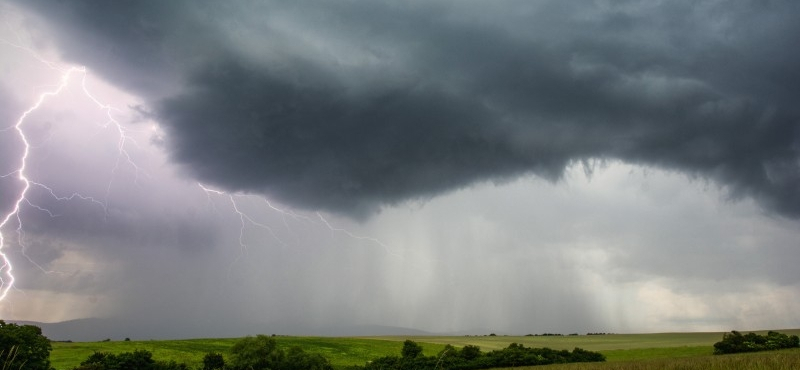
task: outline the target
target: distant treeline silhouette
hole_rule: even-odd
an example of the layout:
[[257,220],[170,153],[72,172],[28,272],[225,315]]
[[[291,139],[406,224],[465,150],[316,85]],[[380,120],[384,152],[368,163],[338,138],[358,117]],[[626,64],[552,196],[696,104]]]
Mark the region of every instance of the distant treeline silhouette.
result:
[[[564,334],[556,333],[543,333],[541,334],[527,334],[524,336],[532,336],[536,337],[541,336],[564,336]],[[596,333],[591,332],[586,334],[587,335],[611,335],[615,333],[596,332]],[[577,336],[580,334],[576,333],[571,333],[567,335],[570,336]]]

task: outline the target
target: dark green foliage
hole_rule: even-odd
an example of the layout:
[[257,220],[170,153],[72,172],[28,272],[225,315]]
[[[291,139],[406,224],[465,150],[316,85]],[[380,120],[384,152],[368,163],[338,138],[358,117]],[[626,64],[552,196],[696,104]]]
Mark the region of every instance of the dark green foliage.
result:
[[486,353],[482,353],[477,346],[466,346],[459,351],[451,346],[447,346],[435,356],[425,356],[415,350],[419,347],[415,342],[405,341],[401,357],[388,356],[377,359],[367,364],[364,369],[369,370],[471,370],[504,367],[526,366],[562,363],[606,361],[602,354],[575,348],[572,352],[565,350],[558,351],[547,348],[527,348],[520,344],[513,343],[507,348]]
[[[208,353],[204,356],[202,370],[332,370],[330,363],[326,358],[318,354],[308,354],[298,347],[292,347],[287,351],[278,348],[275,339],[262,335],[254,337],[246,337],[236,342],[231,348],[230,364],[226,364],[222,354],[213,352]],[[73,370],[190,370],[186,364],[173,361],[157,361],[152,358],[152,354],[144,349],[138,351],[115,354],[103,352],[95,352]]]
[[209,352],[204,356],[203,361],[203,366],[202,370],[219,370],[224,369],[225,365],[224,359],[222,354],[214,352]]
[[278,351],[276,340],[265,335],[259,335],[255,337],[247,336],[234,344],[230,351],[231,355],[230,365],[232,369],[251,369],[255,370],[266,369],[276,369],[276,365],[280,364],[283,360],[284,355],[283,351]]
[[88,357],[86,361],[82,362],[80,369],[84,369],[84,365],[92,369],[117,370],[155,370],[156,363],[149,351],[143,350],[136,350],[138,351],[115,354],[100,352],[96,352]]
[[51,349],[50,340],[43,335],[39,327],[31,325],[19,325],[11,323],[6,323],[0,319],[0,352],[5,362],[3,367],[7,369],[36,370],[50,370],[50,364],[49,357]]
[[332,367],[327,359],[321,355],[317,354],[307,354],[299,347],[294,346],[290,348],[285,358],[285,361],[279,369],[284,370],[332,370]]
[[723,334],[723,340],[714,344],[714,354],[725,354],[774,350],[800,347],[800,338],[795,335],[790,336],[770,330],[766,336],[762,336],[755,333],[748,333],[743,335],[737,331]]
[[448,344],[435,356],[438,358],[446,358],[457,357],[459,354],[459,350],[457,349],[453,346],[449,344]]
[[422,351],[422,347],[415,342],[410,340],[406,340],[401,351],[401,356],[402,354],[403,359],[413,359],[421,355]]
[[570,356],[571,362],[600,362],[605,361],[605,356],[599,353],[581,349],[576,347],[573,350]]
[[305,353],[300,347],[291,347],[287,353],[277,347],[276,339],[261,335],[254,337],[246,337],[234,344],[231,351],[230,369],[239,370],[332,370],[330,362],[321,355]]
[[137,350],[133,352],[126,352],[118,354],[114,354],[103,352],[96,352],[91,355],[77,367],[73,370],[188,370],[188,366],[183,363],[178,363],[173,360],[168,362],[153,360],[151,352],[144,350]]
[[471,345],[466,345],[461,349],[460,354],[461,357],[467,360],[472,360],[476,358],[481,355],[480,348],[479,346]]

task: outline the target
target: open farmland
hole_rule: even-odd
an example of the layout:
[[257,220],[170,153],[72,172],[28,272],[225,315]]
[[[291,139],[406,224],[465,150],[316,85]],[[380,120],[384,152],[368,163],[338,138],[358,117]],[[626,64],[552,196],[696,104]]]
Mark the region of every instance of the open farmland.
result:
[[[505,348],[511,343],[519,343],[529,347],[545,347],[570,350],[576,347],[603,353],[609,362],[637,360],[644,359],[689,357],[705,355],[711,355],[713,351],[713,344],[722,339],[722,332],[696,332],[689,333],[617,334],[608,335],[548,336],[429,336],[407,337],[371,337],[376,339],[402,341],[408,339],[420,342],[435,344],[448,344],[458,347],[466,345],[479,345],[483,351]],[[791,335],[800,335],[800,329],[778,331]],[[764,334],[768,331],[754,331],[760,334]]]
[[722,338],[722,333],[659,333],[655,334],[623,334],[601,335],[552,336],[452,336],[382,337],[371,337],[377,339],[402,341],[409,339],[420,342],[431,343],[449,344],[458,347],[466,345],[478,345],[484,350],[491,350],[504,348],[513,343],[519,343],[529,347],[547,347],[555,349],[572,349],[576,347],[594,351],[602,351],[607,350],[695,346],[711,346]]
[[[544,369],[549,370],[647,370],[651,369],[668,370],[795,370],[800,368],[800,349],[791,349],[789,350],[749,353],[717,356],[711,355],[694,356],[685,358],[668,358],[633,360],[626,361],[599,363],[589,363],[554,365],[550,365],[542,367],[518,367],[512,369],[517,370]],[[511,370],[509,369],[496,369],[500,370]]]
[[[136,350],[146,350],[153,353],[153,358],[159,360],[173,360],[186,363],[193,368],[201,367],[203,356],[209,352],[217,352],[227,356],[228,350],[240,338],[225,338],[220,339],[155,340],[141,341],[77,342],[68,343],[55,341],[51,355],[51,364],[57,370],[67,370],[73,368],[95,351],[115,353],[130,352]],[[329,359],[334,366],[339,367],[354,365],[362,365],[368,361],[378,357],[393,355],[399,355],[403,343],[397,341],[360,338],[332,337],[298,337],[283,336],[275,338],[280,348],[298,346],[311,353],[318,353]],[[444,348],[444,344],[421,343],[425,354],[436,353]]]
[[[530,347],[547,347],[555,349],[572,349],[576,347],[603,353],[609,359],[607,364],[577,364],[554,368],[562,369],[636,369],[663,368],[665,364],[700,364],[698,368],[713,368],[719,364],[720,368],[760,368],[756,367],[734,367],[744,363],[762,363],[774,357],[800,368],[800,351],[793,350],[778,352],[779,358],[775,352],[741,355],[712,356],[712,345],[721,339],[723,333],[675,333],[556,336],[390,336],[368,337],[300,337],[280,336],[276,338],[280,347],[298,346],[311,353],[318,353],[328,358],[335,367],[340,368],[352,365],[360,365],[379,356],[399,355],[403,340],[410,339],[422,345],[425,356],[436,354],[448,344],[458,347],[466,345],[478,345],[484,351],[504,348],[515,342]],[[51,355],[52,366],[58,370],[67,370],[76,366],[94,351],[117,353],[144,350],[152,351],[154,359],[182,361],[194,368],[199,367],[203,356],[209,352],[225,353],[239,338],[205,339],[96,342],[54,343]],[[800,329],[779,331],[791,335],[800,335]],[[761,367],[769,370],[781,367]]]

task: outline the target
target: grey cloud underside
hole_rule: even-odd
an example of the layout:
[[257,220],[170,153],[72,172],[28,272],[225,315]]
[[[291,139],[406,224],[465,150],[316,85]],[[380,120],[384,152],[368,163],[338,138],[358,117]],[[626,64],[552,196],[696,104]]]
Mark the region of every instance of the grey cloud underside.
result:
[[[735,196],[752,196],[766,208],[788,217],[800,217],[800,136],[797,100],[800,95],[800,55],[793,36],[800,33],[796,2],[668,2],[657,5],[632,1],[610,6],[580,2],[429,3],[411,4],[297,2],[290,6],[268,3],[139,2],[96,7],[77,2],[54,5],[47,2],[30,4],[62,31],[59,43],[67,57],[88,64],[113,82],[151,98],[152,111],[168,131],[171,156],[201,181],[234,190],[264,193],[294,205],[362,216],[391,203],[438,194],[480,181],[504,179],[530,173],[557,180],[569,163],[597,156],[677,170],[718,181]],[[76,41],[75,35],[91,35],[88,41]]]

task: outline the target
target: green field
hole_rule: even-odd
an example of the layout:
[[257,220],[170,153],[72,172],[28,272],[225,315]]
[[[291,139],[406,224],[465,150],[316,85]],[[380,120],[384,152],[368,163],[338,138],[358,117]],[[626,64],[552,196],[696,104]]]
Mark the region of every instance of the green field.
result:
[[[570,364],[511,368],[515,370],[642,370],[654,369],[665,370],[795,370],[800,369],[800,348],[787,350],[716,356],[712,355],[703,355],[679,358],[661,358],[599,363]],[[495,369],[499,370],[512,370],[510,369]]]
[[[604,364],[576,364],[568,366],[547,366],[546,369],[626,369],[685,368],[689,369],[712,368],[720,364],[718,368],[765,369],[781,369],[781,367],[735,367],[742,363],[766,363],[776,358],[792,366],[786,368],[800,369],[800,351],[795,350],[743,355],[712,356],[712,344],[722,339],[722,333],[659,333],[655,334],[622,334],[591,336],[432,336],[395,336],[346,338],[332,337],[294,337],[280,336],[275,339],[281,347],[299,346],[309,352],[321,354],[329,359],[334,366],[362,365],[367,361],[383,356],[400,354],[402,342],[408,339],[416,341],[423,347],[425,356],[436,354],[448,344],[459,347],[469,344],[479,346],[485,351],[507,347],[511,343],[521,343],[528,347],[547,347],[555,349],[572,349],[576,347],[603,353],[609,361]],[[73,368],[95,351],[118,353],[139,350],[149,350],[157,360],[173,360],[186,363],[195,368],[199,367],[204,353],[217,352],[225,354],[238,338],[224,339],[206,339],[172,340],[54,343],[51,355],[52,366],[59,370],[67,370]],[[791,335],[800,335],[800,329],[779,331]],[[663,367],[673,363],[676,367]]]
[[[153,358],[157,360],[173,360],[186,363],[194,368],[199,367],[205,354],[209,352],[217,352],[227,355],[228,350],[239,338],[223,339],[158,340],[142,341],[80,342],[67,343],[55,341],[51,355],[51,365],[58,370],[68,370],[76,366],[94,352],[99,351],[115,353],[130,352],[136,350],[147,350],[153,353]],[[287,337],[281,336],[276,338],[279,346],[283,348],[298,346],[308,352],[321,354],[330,360],[334,366],[363,365],[368,361],[381,356],[399,355],[402,347],[402,341],[360,338],[316,337]],[[444,348],[444,344],[435,344],[421,343],[425,354],[435,354]]]

